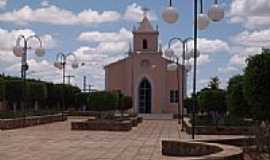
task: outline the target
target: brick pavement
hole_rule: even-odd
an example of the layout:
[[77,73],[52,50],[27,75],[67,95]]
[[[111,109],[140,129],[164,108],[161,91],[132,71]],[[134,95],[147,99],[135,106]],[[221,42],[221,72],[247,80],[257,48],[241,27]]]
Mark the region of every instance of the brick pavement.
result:
[[[146,120],[136,128],[129,132],[112,132],[90,131],[70,131],[70,120],[65,122],[60,122],[38,126],[6,131],[0,131],[0,160],[156,160],[163,159],[161,160],[172,159],[161,155],[161,139],[179,139],[179,130],[177,126],[177,121],[173,120]],[[190,136],[182,133],[181,138],[184,139],[190,139]],[[201,138],[210,138],[206,136]]]
[[111,132],[89,131],[70,131],[70,122],[60,122],[38,126],[6,131],[0,131],[0,160],[124,160],[167,159],[161,156],[161,139],[178,139],[178,129],[175,121],[166,120],[160,121],[148,120],[141,124],[130,132]]

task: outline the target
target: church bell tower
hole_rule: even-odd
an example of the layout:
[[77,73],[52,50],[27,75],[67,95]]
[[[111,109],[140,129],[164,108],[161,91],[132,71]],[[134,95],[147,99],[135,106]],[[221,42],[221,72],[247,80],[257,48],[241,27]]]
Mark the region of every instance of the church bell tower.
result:
[[158,30],[154,30],[152,25],[147,15],[148,11],[148,9],[144,8],[144,14],[143,19],[139,24],[138,28],[135,28],[133,31],[133,40],[134,52],[137,53],[158,53],[158,46],[159,48],[158,42],[158,38],[159,34]]

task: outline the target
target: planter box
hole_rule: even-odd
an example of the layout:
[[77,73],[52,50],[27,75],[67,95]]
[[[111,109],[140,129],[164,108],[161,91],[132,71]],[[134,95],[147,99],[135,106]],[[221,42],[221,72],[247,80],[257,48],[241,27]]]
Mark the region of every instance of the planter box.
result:
[[188,159],[213,160],[241,160],[243,155],[243,151],[241,148],[227,145],[217,144],[213,144],[202,142],[195,142],[193,141],[189,142],[177,141],[167,140],[163,140],[162,143],[162,154],[166,156],[173,156],[174,158],[178,157],[182,157],[184,159]]
[[120,117],[115,120],[120,121],[130,121],[132,125],[132,127],[137,127],[138,125],[138,124],[142,123],[142,118],[140,117],[126,117],[122,118]]
[[[253,132],[253,128],[251,127],[242,127],[224,126],[217,126],[219,127],[211,126],[195,126],[195,133],[201,135],[251,135]],[[192,125],[190,124],[188,119],[185,119],[183,124],[185,129],[188,134],[192,134]]]
[[33,126],[50,123],[61,121],[63,121],[67,120],[67,116],[62,116],[61,114],[57,114],[57,115],[37,116],[29,117],[13,119],[0,119],[0,129],[4,130],[11,129],[22,128],[26,127]]
[[106,120],[88,120],[90,121],[75,122],[71,122],[71,129],[74,130],[88,130],[105,131],[129,131],[132,129],[132,125],[133,126],[131,121],[124,121]]

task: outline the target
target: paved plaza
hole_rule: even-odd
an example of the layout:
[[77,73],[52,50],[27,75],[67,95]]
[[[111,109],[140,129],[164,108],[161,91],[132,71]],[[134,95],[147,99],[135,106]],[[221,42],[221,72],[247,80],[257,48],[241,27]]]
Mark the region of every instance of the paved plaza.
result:
[[146,120],[136,128],[129,132],[112,132],[90,131],[70,131],[70,121],[75,119],[70,119],[65,122],[60,122],[38,126],[6,131],[0,131],[0,160],[146,160],[173,159],[161,155],[161,139],[190,139],[190,136],[185,134],[180,134],[179,129],[177,126],[177,121],[173,120]]

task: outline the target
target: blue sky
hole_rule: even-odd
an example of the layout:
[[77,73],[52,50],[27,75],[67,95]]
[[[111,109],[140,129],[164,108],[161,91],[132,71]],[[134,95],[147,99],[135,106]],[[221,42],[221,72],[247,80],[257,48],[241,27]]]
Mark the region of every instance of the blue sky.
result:
[[[28,77],[56,82],[61,82],[61,72],[52,66],[58,52],[74,52],[80,61],[87,64],[74,71],[68,66],[68,73],[72,73],[76,76],[71,82],[81,87],[83,74],[88,77],[88,83],[94,84],[94,88],[100,89],[104,89],[104,73],[103,66],[118,59],[125,57],[132,37],[131,32],[133,27],[142,18],[142,7],[146,7],[151,10],[149,14],[153,24],[159,26],[160,36],[160,41],[165,49],[170,38],[177,36],[183,38],[193,36],[193,1],[189,0],[177,0],[173,1],[173,5],[177,8],[180,18],[178,22],[174,24],[168,24],[163,21],[161,17],[162,10],[168,5],[168,0],[92,0],[90,1],[79,0],[0,0],[0,71],[10,75],[19,76],[20,68],[20,60],[12,54],[12,48],[15,44],[16,37],[20,34],[30,35],[35,34],[39,35],[43,40],[46,50],[46,56],[42,58],[38,58],[31,52],[29,56],[28,62],[30,66]],[[231,76],[241,73],[245,65],[245,58],[260,52],[260,47],[270,47],[270,0],[219,0],[219,3],[225,8],[226,16],[223,21],[216,23],[211,22],[207,30],[199,32],[199,48],[202,54],[199,59],[198,82],[198,89],[206,86],[211,76],[219,76],[222,82],[222,87],[226,87],[227,81]],[[213,0],[204,0],[204,9],[205,13],[212,4]],[[180,53],[179,44],[174,44],[175,51]],[[35,46],[34,42],[30,44]]]

